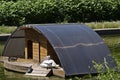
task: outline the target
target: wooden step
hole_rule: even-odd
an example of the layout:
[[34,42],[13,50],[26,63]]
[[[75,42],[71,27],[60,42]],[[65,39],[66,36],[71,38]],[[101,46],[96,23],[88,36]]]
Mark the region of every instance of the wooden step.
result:
[[53,70],[49,69],[38,67],[33,67],[33,71],[31,73],[27,73],[24,75],[33,76],[44,76],[44,77],[49,75],[52,71]]
[[53,75],[65,78],[65,73],[63,69],[64,68],[60,68],[56,69],[52,69],[53,73]]

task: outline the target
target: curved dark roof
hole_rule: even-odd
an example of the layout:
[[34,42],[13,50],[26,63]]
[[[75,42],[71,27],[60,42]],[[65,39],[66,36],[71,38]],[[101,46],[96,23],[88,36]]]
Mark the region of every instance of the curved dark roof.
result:
[[[98,63],[102,63],[104,62],[104,58],[106,58],[109,67],[115,67],[115,64],[113,60],[110,55],[110,52],[108,48],[104,43],[102,39],[100,38],[98,34],[93,31],[93,30],[89,28],[84,25],[80,24],[58,24],[54,25],[50,24],[52,25],[29,25],[25,26],[28,27],[32,28],[41,33],[46,37],[52,46],[56,53],[58,57],[65,72],[66,76],[72,75],[83,74],[93,73],[97,73],[97,71],[95,69],[91,70],[90,67],[93,68],[94,63],[93,65],[92,61],[94,61]],[[25,27],[24,25],[23,27]]]
[[[2,56],[17,57],[23,57],[21,58],[26,57],[24,55],[25,41],[25,34],[24,30],[20,30],[18,27],[11,35],[7,41],[5,46],[3,52]],[[17,54],[16,55],[16,53],[17,53]]]

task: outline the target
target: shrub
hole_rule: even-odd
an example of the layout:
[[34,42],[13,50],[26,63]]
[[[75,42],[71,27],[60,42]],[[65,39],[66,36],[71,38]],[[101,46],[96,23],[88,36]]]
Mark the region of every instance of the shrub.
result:
[[[118,69],[119,70],[117,67],[116,69],[112,69],[108,67],[108,63],[107,63],[106,59],[104,59],[104,63],[103,64],[99,64],[95,62],[92,63],[94,63],[94,67],[97,69],[98,73],[99,73],[96,77],[97,80],[119,80],[120,78],[120,74],[117,72],[115,71]],[[103,73],[104,68],[106,68],[105,73]]]
[[1,0],[0,3],[0,25],[4,24],[7,25],[16,25],[18,26],[22,24],[37,23],[53,23],[70,22],[83,22],[100,21],[104,21],[120,20],[120,1],[118,0],[8,0]]

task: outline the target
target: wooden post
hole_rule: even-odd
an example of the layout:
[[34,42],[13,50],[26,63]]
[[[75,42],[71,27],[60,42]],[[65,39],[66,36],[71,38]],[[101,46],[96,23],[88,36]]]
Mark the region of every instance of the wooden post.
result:
[[27,40],[25,38],[25,59],[29,58],[28,57],[27,45]]
[[38,63],[39,61],[39,43],[37,42],[33,42],[33,60],[37,61]]
[[29,58],[28,57],[27,47],[25,47],[25,59]]

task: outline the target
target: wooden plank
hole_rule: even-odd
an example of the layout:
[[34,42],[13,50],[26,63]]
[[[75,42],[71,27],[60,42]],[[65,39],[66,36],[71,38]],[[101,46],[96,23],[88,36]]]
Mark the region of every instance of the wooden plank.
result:
[[28,57],[28,54],[27,47],[25,47],[25,59],[29,58]]
[[27,73],[24,75],[31,76],[41,76],[46,77],[46,74],[31,74],[33,73],[29,74],[31,73]]
[[41,40],[40,45],[40,61],[42,61],[47,55],[47,40],[42,34],[40,37]]
[[33,60],[38,61],[39,61],[39,43],[37,42],[33,42]]
[[52,70],[50,69],[43,68],[39,67],[40,68],[34,67],[33,66],[33,71],[31,73],[27,73],[24,75],[33,76],[41,76],[45,77],[49,75],[50,74]]
[[27,72],[28,68],[33,64],[22,63],[18,62],[9,62],[5,61],[4,63],[4,67],[7,69],[14,71],[21,72],[25,72],[23,73]]
[[53,75],[58,76],[64,78],[65,78],[65,73],[63,69],[64,68],[61,68],[57,69],[52,69],[53,71]]

